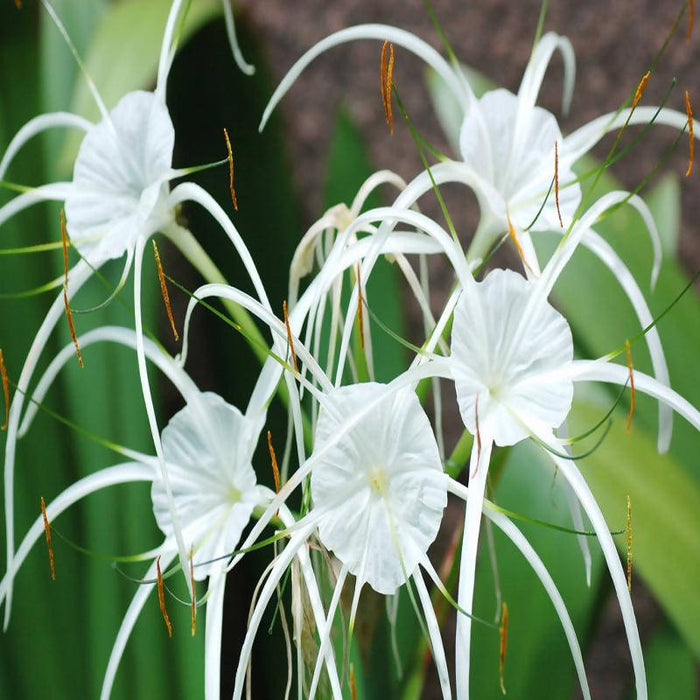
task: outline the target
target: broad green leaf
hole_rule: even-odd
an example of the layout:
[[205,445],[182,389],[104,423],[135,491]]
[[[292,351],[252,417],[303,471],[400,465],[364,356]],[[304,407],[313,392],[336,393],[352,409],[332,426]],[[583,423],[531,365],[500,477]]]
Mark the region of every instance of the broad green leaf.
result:
[[695,660],[687,647],[674,631],[667,623],[663,622],[654,632],[651,638],[645,646],[645,660],[650,698],[663,698],[670,693],[678,700],[693,700],[698,697],[699,690],[696,669]]
[[656,184],[646,195],[645,199],[651,210],[658,225],[664,256],[672,260],[678,259],[679,251],[679,239],[681,228],[681,187],[680,178],[674,173],[665,173]]
[[[630,434],[625,431],[626,415],[619,410],[615,416],[613,426],[602,446],[579,465],[602,509],[610,528],[619,528],[626,518],[626,496],[631,499],[634,572],[641,576],[660,602],[666,613],[695,654],[700,657],[700,600],[697,594],[697,583],[700,579],[700,543],[697,534],[700,529],[700,487],[672,455],[656,455],[654,440],[633,422]],[[574,416],[579,427],[592,424],[600,416],[601,406],[582,401],[577,403]],[[618,538],[618,546],[625,552],[625,540],[624,536]]]

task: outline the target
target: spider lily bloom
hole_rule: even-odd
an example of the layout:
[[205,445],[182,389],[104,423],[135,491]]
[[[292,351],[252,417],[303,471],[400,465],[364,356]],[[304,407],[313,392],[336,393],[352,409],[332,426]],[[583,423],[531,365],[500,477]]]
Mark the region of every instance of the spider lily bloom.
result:
[[[177,205],[192,200],[207,209],[220,224],[242,258],[261,301],[269,306],[263,286],[254,264],[240,236],[220,206],[201,187],[183,182],[170,193],[169,181],[188,172],[172,168],[174,129],[165,103],[166,85],[176,46],[176,28],[182,13],[183,0],[175,0],[169,12],[160,53],[156,88],[154,92],[137,91],[126,94],[112,111],[108,111],[90,77],[86,78],[102,115],[101,122],[93,124],[75,115],[60,113],[41,115],[24,126],[10,143],[0,164],[0,179],[23,144],[37,134],[52,127],[71,127],[85,130],[85,135],[75,161],[73,180],[68,183],[51,183],[20,194],[0,209],[0,224],[23,209],[45,200],[65,200],[67,232],[82,258],[67,274],[66,286],[67,296],[72,298],[92,275],[92,271],[111,259],[125,258],[123,274],[114,294],[121,288],[134,261],[134,299],[138,365],[151,432],[167,485],[167,473],[159,442],[159,431],[150,395],[143,346],[141,310],[141,271],[144,248],[149,237],[159,231],[167,234],[205,276],[219,281],[221,275],[189,232],[175,223]],[[62,293],[53,303],[33,342],[21,373],[11,410],[5,454],[5,509],[8,569],[14,552],[13,491],[16,435],[24,399],[37,362],[50,334],[64,313],[64,301]],[[53,8],[47,0],[42,1],[77,58],[77,53]],[[11,589],[6,596],[5,627],[8,622],[11,609]],[[180,541],[180,559],[184,569],[186,562],[184,542]]]
[[[569,39],[551,32],[545,34],[534,47],[516,96],[505,90],[494,90],[477,99],[461,66],[455,60],[451,65],[431,47],[414,35],[392,26],[373,24],[353,27],[331,34],[310,49],[295,63],[272,96],[261,121],[262,129],[272,111],[307,65],[325,51],[338,45],[360,39],[390,41],[416,54],[434,71],[447,89],[439,91],[438,115],[462,159],[438,163],[411,182],[394,204],[409,208],[425,193],[446,182],[461,182],[474,190],[481,208],[481,220],[467,254],[471,262],[481,259],[500,235],[512,229],[528,275],[539,275],[540,266],[530,235],[531,231],[545,231],[561,235],[569,227],[581,202],[581,190],[573,171],[574,164],[593,147],[604,134],[621,126],[627,118],[625,114],[605,115],[566,137],[562,136],[555,116],[535,104],[548,65],[555,51],[561,52],[564,62],[563,112],[568,111],[572,96],[575,74],[575,57]],[[620,282],[644,328],[651,323],[652,317],[644,297],[629,270],[610,245],[591,227],[580,243],[593,252]],[[657,329],[653,327],[646,336],[655,375],[661,381],[669,385],[668,370]],[[659,422],[659,449],[668,450],[672,426],[672,413],[660,405]],[[688,120],[684,114],[663,109],[658,116],[661,122],[681,128]],[[631,115],[630,123],[645,123],[655,118],[656,107],[638,108]],[[651,230],[654,259],[651,280],[655,283],[661,260],[661,246],[658,237]],[[558,198],[555,191],[555,168],[558,172]],[[700,125],[696,124],[695,135],[700,138]]]
[[[552,458],[576,495],[594,528],[607,563],[620,605],[633,663],[638,698],[647,698],[642,650],[626,579],[615,546],[600,509],[574,462],[557,456],[567,449],[554,433],[566,418],[572,402],[574,381],[600,380],[625,385],[629,377],[629,368],[607,362],[605,357],[595,362],[573,360],[573,344],[568,322],[546,301],[554,283],[590,224],[605,209],[624,199],[624,193],[613,193],[602,198],[575,225],[545,267],[539,279],[528,281],[515,272],[495,270],[483,282],[467,284],[455,310],[451,347],[454,381],[461,415],[466,427],[475,437],[471,463],[470,494],[466,509],[465,536],[460,568],[459,605],[469,612],[472,608],[475,563],[483,495],[492,445],[512,445],[528,437],[534,437],[552,450]],[[700,412],[661,382],[634,371],[635,388],[665,403],[700,429]],[[457,631],[457,659],[458,697],[467,698],[471,623],[467,616],[459,616]],[[641,202],[633,197],[629,203],[641,208]]]
[[[274,495],[267,488],[257,485],[252,460],[264,419],[259,413],[243,414],[214,393],[201,393],[183,369],[147,338],[144,342],[144,354],[172,381],[187,403],[170,421],[161,434],[162,450],[168,466],[172,497],[185,541],[190,544],[193,576],[196,580],[207,581],[207,609],[205,633],[205,696],[218,699],[224,591],[226,574],[226,555],[233,551],[256,506],[266,506]],[[136,621],[155,584],[157,560],[164,569],[176,558],[178,550],[168,497],[157,458],[128,449],[116,447],[129,461],[97,471],[70,486],[47,506],[47,517],[52,521],[73,504],[91,493],[116,484],[143,481],[152,481],[151,491],[155,518],[165,538],[161,545],[142,557],[153,560],[126,613],[111,654],[103,683],[102,698],[109,696],[121,656]],[[21,436],[28,432],[37,409],[61,368],[73,357],[72,343],[55,357],[38,385],[22,423]],[[43,536],[44,522],[40,515],[23,539],[0,585],[0,602],[6,602],[13,580],[34,543]],[[103,327],[87,333],[79,339],[84,348],[97,342],[115,342],[135,350],[137,341],[135,332],[123,328]],[[297,552],[318,629],[325,628],[322,606],[307,551]],[[282,506],[279,516],[287,527],[294,521],[288,510]],[[329,673],[336,674],[332,657],[327,654]]]

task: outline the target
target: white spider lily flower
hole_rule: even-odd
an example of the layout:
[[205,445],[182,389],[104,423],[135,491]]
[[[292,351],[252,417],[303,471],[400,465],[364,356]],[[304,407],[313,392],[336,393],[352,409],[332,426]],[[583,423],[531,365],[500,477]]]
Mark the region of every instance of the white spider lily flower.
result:
[[337,388],[323,399],[315,437],[315,449],[321,449],[329,443],[348,417],[359,412],[360,408],[384,393],[389,396],[374,411],[362,417],[345,440],[330,447],[312,471],[311,490],[314,506],[320,513],[318,520],[319,539],[357,579],[358,588],[367,583],[378,593],[393,594],[413,572],[437,534],[447,500],[441,462],[435,438],[427,416],[414,392],[408,389],[391,394],[383,384],[366,383]]
[[[605,133],[621,126],[626,114],[605,115],[567,137],[562,136],[554,114],[535,105],[543,79],[554,52],[559,51],[564,59],[563,112],[569,112],[575,77],[575,57],[569,40],[552,32],[546,33],[534,47],[516,96],[505,90],[494,90],[477,99],[461,66],[455,61],[451,64],[418,37],[392,26],[373,24],[357,26],[335,32],[313,46],[294,64],[271,97],[261,122],[263,128],[272,111],[306,67],[323,52],[338,45],[360,39],[390,41],[416,54],[433,70],[445,89],[433,91],[439,96],[438,114],[462,159],[431,165],[431,174],[423,173],[406,187],[393,205],[398,208],[413,206],[422,195],[447,182],[457,182],[467,185],[475,192],[481,208],[481,219],[467,254],[471,262],[482,260],[497,237],[513,227],[528,276],[538,276],[541,267],[530,236],[530,231],[546,231],[561,235],[568,229],[581,202],[581,190],[573,171],[574,163],[592,148]],[[633,276],[609,244],[595,232],[593,219],[580,242],[598,257],[617,278],[631,302],[643,328],[652,321],[651,312]],[[681,129],[687,121],[687,116],[670,110],[638,107],[632,114],[631,123],[642,123],[653,118]],[[656,378],[669,385],[668,369],[657,329],[653,327],[646,337]],[[672,427],[672,414],[664,405],[659,406],[659,449],[668,450]],[[650,280],[655,283],[661,265],[661,243],[654,227],[648,227],[655,256]],[[555,191],[555,168],[558,172],[558,198]],[[700,139],[700,126],[696,122],[695,135]],[[555,142],[558,146],[555,160]]]
[[[159,230],[168,235],[205,275],[218,280],[222,275],[189,233],[175,224],[175,208],[184,201],[194,201],[207,209],[220,224],[241,256],[261,301],[269,306],[262,282],[242,239],[220,206],[196,184],[184,183],[169,192],[169,181],[186,173],[172,168],[174,130],[165,102],[166,86],[176,47],[176,29],[183,10],[183,0],[174,0],[168,16],[161,47],[156,88],[153,93],[138,91],[126,94],[111,112],[107,110],[94,84],[88,75],[64,27],[48,0],[42,0],[83,71],[102,116],[101,121],[94,125],[78,116],[61,113],[43,115],[32,120],[22,128],[10,143],[0,163],[0,178],[24,144],[41,131],[55,127],[82,128],[86,133],[76,158],[73,182],[48,184],[21,194],[0,208],[0,224],[29,206],[48,200],[65,200],[68,233],[83,259],[67,273],[67,295],[72,298],[103,263],[110,259],[126,257],[122,277],[114,292],[121,290],[134,260],[134,300],[138,366],[152,437],[167,487],[167,469],[160,444],[160,434],[152,401],[145,361],[141,313],[141,272],[144,248],[148,238]],[[14,552],[14,524],[13,493],[16,438],[25,395],[38,360],[49,336],[63,313],[63,294],[54,301],[33,342],[22,370],[11,409],[5,452],[5,509],[8,569]],[[186,566],[186,549],[170,499],[182,568]],[[11,609],[11,589],[5,607],[5,627],[8,622]]]
[[[455,387],[461,415],[467,429],[475,435],[465,525],[465,537],[460,568],[459,604],[469,613],[472,608],[474,571],[483,497],[492,445],[512,445],[531,435],[561,455],[566,446],[553,435],[569,413],[575,381],[600,380],[624,385],[629,379],[629,368],[607,363],[605,358],[596,362],[574,361],[571,335],[567,322],[547,301],[548,294],[576,244],[576,238],[584,234],[586,222],[582,221],[579,227],[552,258],[538,281],[529,281],[513,271],[493,271],[483,282],[473,284],[465,290],[455,309],[452,339],[452,358]],[[625,577],[614,543],[599,507],[574,462],[552,454],[553,458],[577,497],[593,526],[604,554],[621,608],[634,669],[637,697],[646,698],[646,684],[640,639]],[[634,371],[635,387],[667,404],[700,429],[700,412],[658,380]],[[459,616],[457,631],[457,652],[458,697],[467,698],[471,622],[467,616]]]
[[[259,413],[245,415],[213,393],[201,393],[183,368],[147,338],[144,342],[144,353],[172,382],[187,402],[162,431],[162,448],[168,467],[174,503],[184,538],[191,544],[192,573],[195,579],[207,582],[205,640],[205,698],[219,698],[221,641],[224,593],[228,554],[234,551],[255,507],[267,505],[274,494],[257,484],[251,461],[262,428],[262,418]],[[52,521],[73,504],[98,490],[122,483],[150,481],[154,515],[165,537],[160,546],[142,556],[153,560],[127,611],[115,641],[104,678],[101,698],[109,697],[121,657],[137,619],[156,583],[156,557],[164,570],[177,557],[178,549],[166,489],[157,458],[127,448],[114,446],[120,453],[131,461],[102,469],[78,481],[66,489],[47,506],[47,517]],[[38,407],[60,371],[72,358],[74,349],[71,343],[55,357],[40,380],[22,422],[20,436],[24,436],[30,428]],[[0,602],[7,604],[13,581],[29,551],[45,530],[41,515],[26,534],[0,584]],[[80,336],[83,348],[98,342],[114,342],[135,350],[137,345],[136,332],[124,328],[102,327]],[[303,550],[297,553],[318,629],[325,629],[326,623],[320,597],[307,552]],[[324,656],[332,681],[337,685],[337,675],[332,654]],[[293,517],[283,505],[278,514],[287,528],[293,524]]]

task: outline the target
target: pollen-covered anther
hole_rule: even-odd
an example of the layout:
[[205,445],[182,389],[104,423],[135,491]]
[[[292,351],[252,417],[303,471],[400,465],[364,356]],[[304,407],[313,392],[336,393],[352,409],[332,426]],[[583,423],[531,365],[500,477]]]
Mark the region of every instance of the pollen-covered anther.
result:
[[362,284],[361,277],[360,266],[358,264],[357,271],[358,299],[357,315],[360,338],[361,347],[364,351],[365,344],[364,331],[363,304]]
[[507,220],[508,224],[508,233],[514,244],[521,260],[523,264],[528,270],[532,271],[530,266],[526,260],[524,251],[519,241],[510,217],[508,216]]
[[229,136],[226,128],[223,129],[226,143],[229,168],[230,192],[234,209],[234,210],[238,211],[237,199],[234,184],[234,165],[231,145]]
[[356,684],[354,666],[352,663],[350,666],[350,682],[351,700],[356,700],[357,695],[356,692]]
[[60,218],[62,244],[64,264],[64,277],[63,292],[65,311],[72,341],[75,347],[78,360],[80,367],[84,367],[82,356],[76,333],[68,296],[68,254],[67,250],[68,242],[65,219],[65,211],[61,209]]
[[634,111],[638,105],[641,99],[646,88],[648,82],[651,75],[651,71],[647,71],[640,81],[636,89],[631,109]]
[[280,477],[277,460],[275,452],[272,441],[271,431],[268,430],[267,435],[268,447],[270,455],[273,474],[276,492],[279,493],[280,489]]
[[5,407],[5,420],[0,429],[4,431],[7,429],[9,422],[10,398],[9,391],[9,382],[3,355],[2,349],[0,349],[0,375],[2,383]]
[[688,28],[687,32],[686,41],[689,42],[691,38],[694,24],[694,0],[689,0],[688,7],[689,14],[688,21]]
[[159,605],[168,633],[168,637],[172,638],[172,625],[166,609],[165,602],[163,579],[160,564],[160,557],[159,555],[156,561],[157,577],[157,586]]
[[386,40],[383,44],[381,52],[381,64],[380,68],[381,90],[385,120],[390,129],[391,136],[394,132],[394,124],[391,100],[391,94],[393,82],[394,50],[393,44]]
[[502,604],[502,609],[501,624],[499,630],[500,639],[499,654],[499,676],[501,692],[505,695],[506,693],[504,678],[504,674],[505,660],[507,648],[508,620],[508,607],[505,601]]
[[44,524],[45,534],[47,544],[50,570],[51,580],[56,580],[55,565],[50,526],[46,510],[45,502],[43,496],[40,499],[42,515]]
[[555,144],[554,151],[555,155],[554,174],[554,180],[555,198],[556,208],[560,225],[563,230],[564,226],[560,208],[559,199],[559,168],[558,147],[558,143],[555,139]]
[[627,560],[626,563],[626,573],[628,590],[631,591],[633,560],[632,543],[632,511],[631,500],[628,494],[627,499],[626,537]]
[[195,550],[191,549],[189,557],[190,572],[191,598],[191,633],[194,638],[196,631],[196,610],[197,606],[196,601],[196,590],[194,574],[194,566],[193,559]]
[[298,368],[296,354],[294,349],[293,338],[289,321],[287,305],[286,299],[283,302],[283,312],[285,325],[288,338],[288,343],[294,371],[298,373]]
[[171,305],[165,277],[157,245],[155,240],[152,241],[155,261],[163,299],[169,321],[175,341],[179,341],[179,335],[176,328]]
[[627,432],[629,433],[631,426],[631,424],[635,409],[635,391],[633,367],[631,352],[631,348],[629,340],[625,340],[626,360],[629,373],[631,395],[630,402],[630,411],[626,427]]
[[689,158],[688,167],[685,174],[687,178],[691,175],[693,167],[694,153],[694,125],[693,114],[688,89],[685,93],[686,110],[688,119],[689,143]]

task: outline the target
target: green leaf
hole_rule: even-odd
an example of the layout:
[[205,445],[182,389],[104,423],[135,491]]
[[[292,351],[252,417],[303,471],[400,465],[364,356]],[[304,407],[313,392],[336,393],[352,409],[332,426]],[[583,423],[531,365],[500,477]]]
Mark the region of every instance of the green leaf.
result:
[[[655,448],[655,440],[633,422],[630,434],[625,431],[626,415],[618,410],[613,427],[601,447],[579,464],[612,530],[624,526],[626,515],[626,496],[630,496],[632,511],[633,554],[635,574],[639,574],[658,599],[668,616],[695,654],[700,658],[700,600],[697,594],[697,583],[700,579],[700,541],[697,536],[700,526],[700,488],[672,455],[657,455]],[[600,414],[602,404],[580,401],[575,406],[573,428],[591,424]],[[617,546],[625,552],[625,537],[620,535]]]
[[681,228],[681,190],[680,179],[675,173],[666,173],[659,180],[650,192],[646,195],[645,199],[652,212],[659,229],[664,256],[674,260],[678,259],[679,251],[679,239]]
[[679,700],[693,700],[698,697],[699,690],[697,677],[695,660],[690,652],[683,642],[667,623],[663,622],[654,632],[651,638],[645,646],[645,660],[650,698],[663,698],[672,690],[673,697]]

